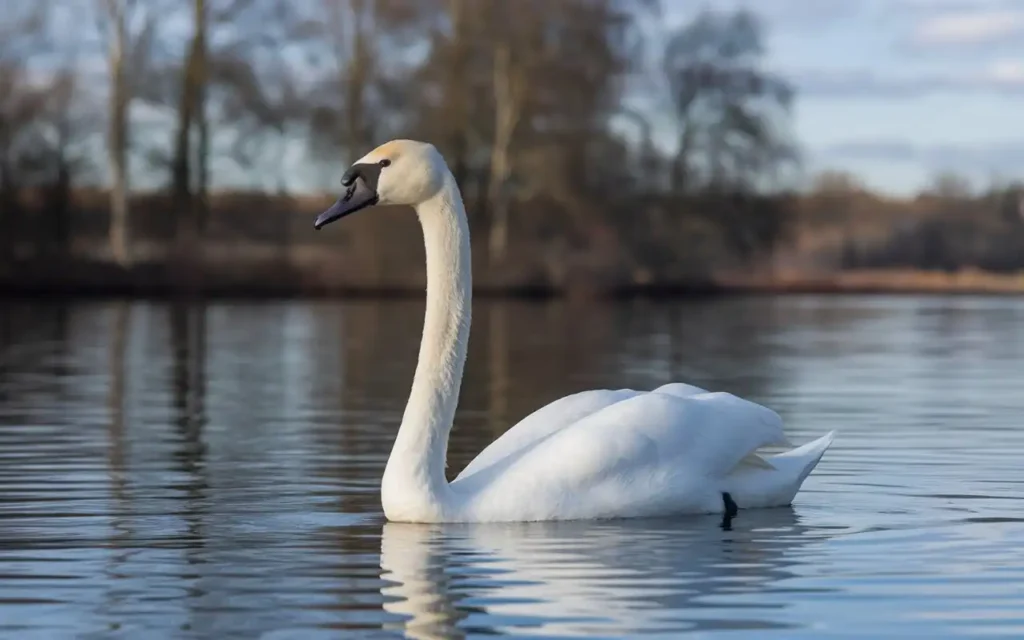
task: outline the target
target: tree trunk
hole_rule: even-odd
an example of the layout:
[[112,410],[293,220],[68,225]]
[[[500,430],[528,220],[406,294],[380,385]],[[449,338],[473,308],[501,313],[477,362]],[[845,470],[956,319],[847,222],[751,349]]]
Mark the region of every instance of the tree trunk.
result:
[[206,99],[209,71],[208,64],[206,11],[205,0],[195,0],[196,57],[195,82],[194,92],[195,102],[194,108],[197,131],[196,184],[196,198],[193,213],[197,234],[201,237],[206,231],[208,211],[209,153],[210,142],[209,125],[206,109]]
[[69,254],[71,242],[71,167],[63,149],[57,161],[57,174],[50,190],[48,205],[53,217],[53,230],[51,251],[55,256],[64,257]]
[[689,193],[691,188],[691,169],[693,165],[694,143],[695,130],[688,109],[680,115],[679,125],[682,130],[679,135],[678,149],[672,162],[670,180],[670,188],[672,193],[676,195],[685,195]]
[[349,161],[353,162],[367,152],[370,142],[366,124],[365,102],[367,86],[372,75],[373,55],[370,48],[369,19],[369,8],[364,0],[351,0],[351,9],[353,16],[353,32],[352,49],[350,53],[350,61],[346,66],[346,76],[345,145],[348,150]]
[[175,151],[172,166],[172,187],[178,218],[176,240],[182,259],[186,259],[186,253],[190,258],[198,243],[200,232],[205,222],[206,191],[207,187],[209,134],[204,102],[207,76],[206,35],[206,13],[205,0],[194,0],[193,36],[182,73],[181,93],[179,103]]
[[182,73],[182,85],[179,99],[178,120],[176,135],[174,156],[172,162],[172,193],[176,202],[177,206],[181,207],[187,204],[191,196],[190,173],[190,136],[192,125],[192,107],[194,100],[192,96],[192,85],[189,78],[192,61],[191,51]]
[[127,121],[129,101],[125,64],[127,41],[126,21],[123,2],[112,0],[109,4],[113,32],[110,45],[109,64],[111,78],[108,150],[109,167],[111,175],[111,191],[109,237],[110,249],[113,259],[124,267],[129,262],[128,229],[128,174],[127,167],[128,125]]
[[471,48],[470,29],[467,0],[449,0],[449,9],[452,25],[452,38],[450,55],[444,82],[445,110],[449,151],[452,155],[452,171],[457,183],[465,187],[468,176],[469,133],[470,111],[469,107],[472,84],[468,79]]
[[491,213],[491,221],[489,239],[489,260],[493,265],[504,259],[508,242],[508,224],[509,202],[507,185],[512,172],[510,154],[514,133],[519,120],[525,83],[519,70],[513,67],[511,60],[511,47],[507,42],[497,45],[494,54],[494,75],[495,127],[490,166],[490,178],[488,184],[488,208]]

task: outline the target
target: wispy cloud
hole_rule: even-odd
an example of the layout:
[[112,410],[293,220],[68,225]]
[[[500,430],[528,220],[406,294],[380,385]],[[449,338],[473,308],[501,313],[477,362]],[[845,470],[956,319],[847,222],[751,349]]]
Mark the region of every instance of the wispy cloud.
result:
[[949,168],[969,172],[988,171],[994,169],[1024,169],[1024,138],[993,143],[957,144],[933,144],[929,145],[899,140],[865,140],[845,142],[817,149],[815,155],[830,160],[878,161],[912,163],[934,168]]
[[911,98],[940,93],[982,92],[1009,95],[1024,95],[1024,60],[1006,59],[995,61],[974,71],[922,74],[882,74],[872,70],[825,71],[809,70],[791,74],[800,94],[805,97],[828,98]]
[[756,12],[764,17],[769,26],[785,29],[817,28],[835,23],[843,19],[857,14],[862,9],[858,1],[844,0],[817,0],[810,2],[806,0],[763,0],[757,3],[745,3]]
[[664,10],[667,23],[677,24],[693,18],[699,11],[708,10],[727,12],[739,9],[748,9],[764,21],[771,30],[793,31],[817,28],[838,22],[845,18],[856,15],[862,10],[865,0],[721,0],[713,3],[709,2],[699,5],[680,2],[667,2]]
[[977,45],[1004,41],[1024,34],[1024,10],[1004,10],[950,12],[937,15],[921,21],[915,29],[911,40],[912,44],[923,47]]

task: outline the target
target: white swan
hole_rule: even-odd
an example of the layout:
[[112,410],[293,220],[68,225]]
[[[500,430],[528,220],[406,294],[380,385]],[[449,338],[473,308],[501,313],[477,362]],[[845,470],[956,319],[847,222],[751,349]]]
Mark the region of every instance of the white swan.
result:
[[423,228],[426,250],[427,300],[423,334],[410,397],[382,479],[381,494],[383,510],[388,520],[425,523],[566,520],[731,512],[737,509],[788,505],[832,441],[833,432],[788,452],[765,458],[755,452],[762,447],[786,443],[780,417],[770,409],[726,393],[710,393],[687,384],[668,384],[649,392],[629,390],[592,390],[565,397],[537,410],[494,441],[449,484],[445,476],[447,442],[457,404],[469,337],[472,288],[469,229],[458,185],[439,152],[429,143],[396,139],[377,148],[350,167],[341,178],[347,193],[315,220],[316,229],[377,203],[414,206]]

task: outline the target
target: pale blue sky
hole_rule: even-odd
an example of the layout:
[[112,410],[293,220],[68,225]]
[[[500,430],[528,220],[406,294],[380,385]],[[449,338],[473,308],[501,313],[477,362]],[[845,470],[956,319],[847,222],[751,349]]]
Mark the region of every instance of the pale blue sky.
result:
[[[900,194],[916,190],[939,170],[950,169],[970,175],[982,185],[993,177],[1024,178],[1024,0],[733,0],[711,4],[717,10],[744,5],[763,17],[768,34],[768,67],[793,81],[798,89],[795,117],[796,130],[805,154],[805,169],[810,174],[827,167],[854,171],[873,187]],[[700,6],[690,2],[666,0],[666,24],[676,24],[693,14]]]

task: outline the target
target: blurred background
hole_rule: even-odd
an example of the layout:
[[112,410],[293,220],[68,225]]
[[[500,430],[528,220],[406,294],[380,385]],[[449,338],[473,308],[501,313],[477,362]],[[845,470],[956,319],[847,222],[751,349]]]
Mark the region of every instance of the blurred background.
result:
[[[1020,635],[1024,625],[1024,530],[1020,454],[1024,447],[1024,296],[986,294],[1024,291],[1024,0],[749,0],[745,3],[656,0],[0,0],[0,635],[209,638],[282,636],[459,638],[490,633],[617,637],[700,631],[761,638],[866,637]],[[718,518],[406,533],[383,525],[379,481],[404,413],[423,323],[424,239],[411,211],[376,207],[316,233],[313,218],[337,198],[347,164],[396,136],[428,140],[440,148],[460,183],[470,217],[477,289],[473,315],[472,338],[447,458],[450,478],[507,428],[547,402],[588,388],[653,388],[675,380],[736,394],[777,410],[796,444],[838,429],[838,437],[789,509],[743,514],[724,532]],[[688,296],[725,290],[759,295]]]
[[1024,279],[1011,275],[1024,264],[1024,132],[1018,109],[1024,89],[1023,6],[1011,0],[861,2],[770,0],[708,10],[698,3],[650,0],[114,0],[7,0],[0,21],[0,285],[7,290],[145,292],[187,289],[255,294],[423,290],[422,239],[409,212],[375,210],[327,233],[313,233],[312,218],[338,194],[338,179],[346,164],[392,137],[430,140],[442,150],[463,189],[472,221],[477,286],[503,292],[617,292],[711,288],[1024,288]]

